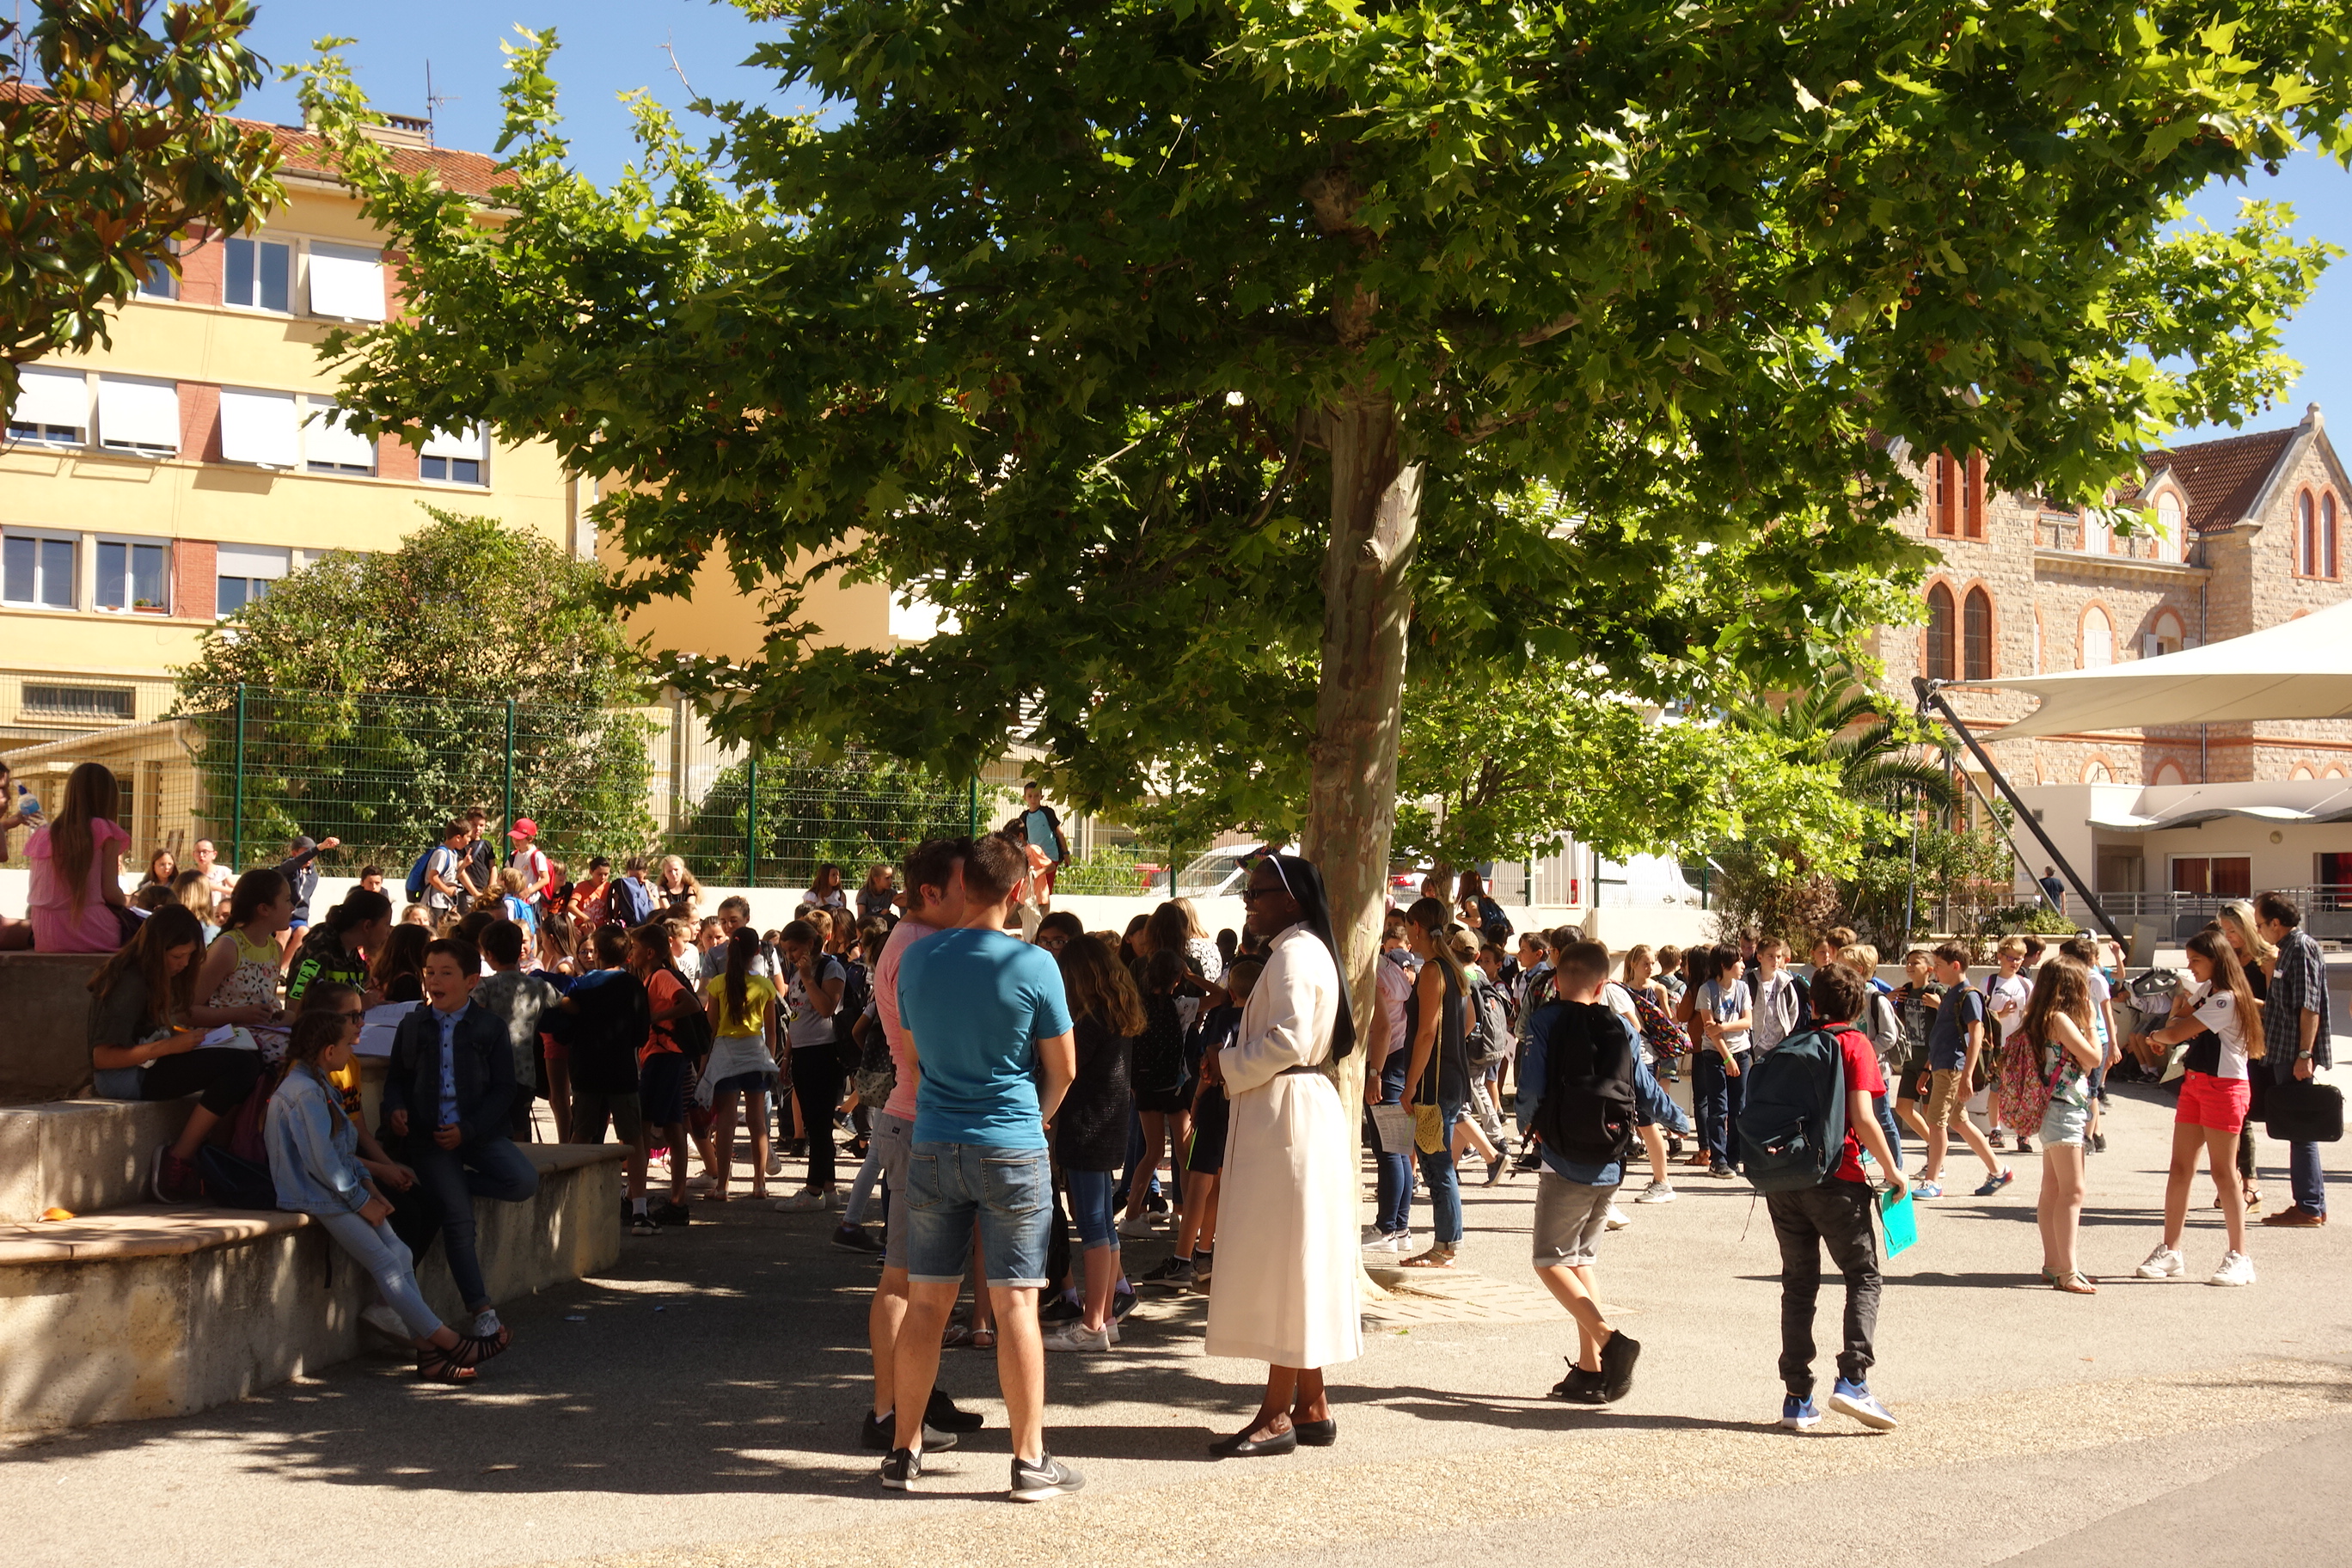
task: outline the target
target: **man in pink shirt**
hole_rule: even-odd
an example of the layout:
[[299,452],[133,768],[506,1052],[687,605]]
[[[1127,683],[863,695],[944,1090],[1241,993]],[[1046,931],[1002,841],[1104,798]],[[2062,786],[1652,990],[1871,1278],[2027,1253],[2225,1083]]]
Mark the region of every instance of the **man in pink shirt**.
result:
[[[960,922],[966,910],[962,865],[972,846],[968,838],[927,841],[909,855],[905,867],[906,914],[894,928],[875,966],[872,993],[893,1066],[895,1083],[886,1104],[871,1120],[871,1136],[887,1193],[884,1266],[868,1316],[875,1382],[872,1403],[864,1423],[863,1447],[885,1453],[895,1446],[894,1358],[908,1304],[908,1181],[919,1077],[908,1065],[907,1037],[898,1005],[898,970],[907,948]],[[927,1454],[954,1447],[956,1433],[977,1431],[982,1417],[959,1409],[943,1391],[934,1388],[925,1411],[923,1447]]]

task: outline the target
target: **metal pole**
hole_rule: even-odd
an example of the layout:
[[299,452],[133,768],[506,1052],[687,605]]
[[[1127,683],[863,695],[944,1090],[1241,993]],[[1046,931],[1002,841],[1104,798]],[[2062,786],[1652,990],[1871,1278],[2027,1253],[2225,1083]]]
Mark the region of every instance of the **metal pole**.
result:
[[2130,944],[2091,891],[2089,885],[2074,868],[2030,808],[1994,763],[1936,684],[1923,678],[1915,678],[1914,684],[1923,710],[1930,706],[1938,710],[2050,858],[2051,861],[2087,905],[2093,920],[2126,952]]
[[1909,848],[1909,879],[1906,886],[1903,941],[1906,948],[1911,943],[1916,927],[1916,869],[1920,808],[1917,789],[1914,787],[1910,810],[1911,826]]
[[247,684],[240,682],[236,686],[235,701],[233,784],[233,810],[231,841],[231,868],[236,869],[243,865],[242,842],[244,816],[245,759],[247,721]]
[[503,813],[506,827],[511,829],[515,817],[514,764],[516,703],[510,699],[505,701],[505,725],[503,785]]
[[971,777],[969,786],[967,837],[976,839],[979,835],[979,798],[978,779],[975,773]]
[[756,750],[748,755],[746,768],[746,793],[745,834],[743,849],[744,886],[748,888],[756,886],[757,850],[758,764]]

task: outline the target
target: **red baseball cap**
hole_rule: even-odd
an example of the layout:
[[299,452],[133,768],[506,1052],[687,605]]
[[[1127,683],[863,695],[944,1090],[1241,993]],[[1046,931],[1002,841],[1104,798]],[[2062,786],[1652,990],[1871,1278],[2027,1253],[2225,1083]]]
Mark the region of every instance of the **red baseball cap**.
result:
[[510,839],[534,838],[538,831],[537,826],[532,819],[527,817],[517,819],[508,834]]

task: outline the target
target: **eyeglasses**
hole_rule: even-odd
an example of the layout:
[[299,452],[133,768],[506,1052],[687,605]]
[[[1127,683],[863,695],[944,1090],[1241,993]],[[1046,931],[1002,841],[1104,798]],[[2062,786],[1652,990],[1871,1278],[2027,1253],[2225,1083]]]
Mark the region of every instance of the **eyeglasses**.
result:
[[336,1015],[346,1026],[364,1022],[364,1010],[344,1010],[339,1009]]
[[1258,887],[1245,886],[1238,895],[1244,904],[1254,903],[1257,899],[1277,896],[1287,890],[1280,886],[1269,887]]

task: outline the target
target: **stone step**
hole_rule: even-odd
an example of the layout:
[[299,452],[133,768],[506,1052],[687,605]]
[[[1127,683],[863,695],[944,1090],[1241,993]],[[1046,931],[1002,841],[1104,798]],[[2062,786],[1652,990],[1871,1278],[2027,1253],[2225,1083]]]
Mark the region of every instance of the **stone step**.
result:
[[[348,1359],[359,1349],[358,1312],[374,1300],[372,1283],[319,1226],[296,1214],[136,1205],[58,1222],[0,1226],[0,1433],[197,1412]],[[541,1176],[538,1194],[521,1205],[477,1200],[478,1246],[491,1297],[501,1302],[607,1268],[619,1258],[625,1149],[618,1145],[522,1144]],[[428,1302],[454,1324],[460,1305],[436,1244],[418,1269]]]
[[155,1148],[177,1137],[196,1100],[193,1096],[177,1100],[131,1101],[90,1099],[0,1108],[0,1223],[31,1224],[54,1206],[79,1215],[142,1202],[147,1196],[149,1168]]

